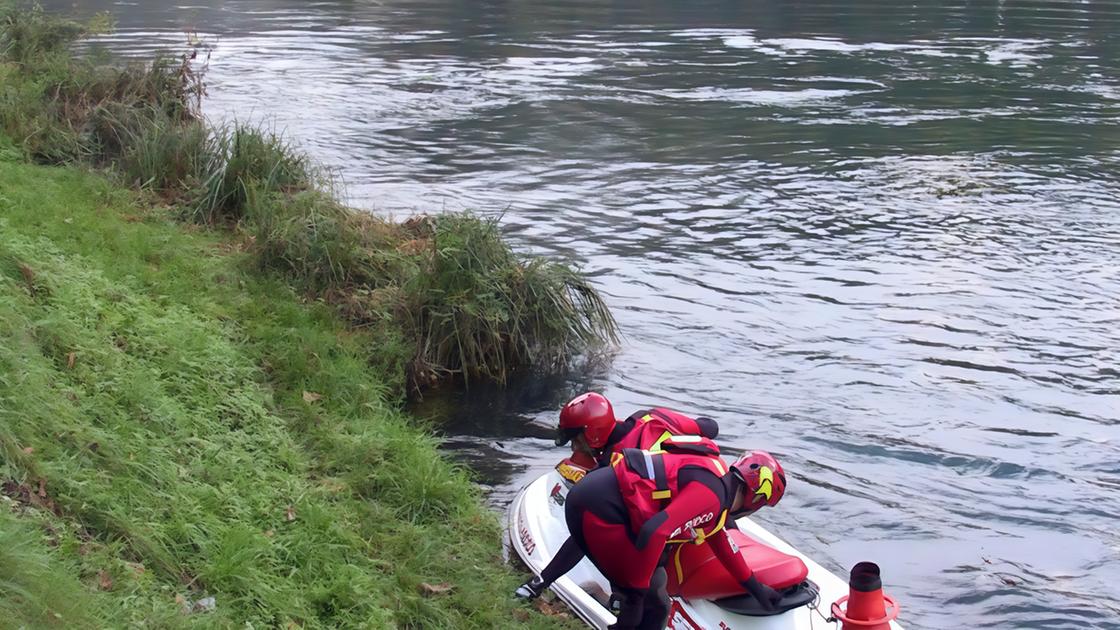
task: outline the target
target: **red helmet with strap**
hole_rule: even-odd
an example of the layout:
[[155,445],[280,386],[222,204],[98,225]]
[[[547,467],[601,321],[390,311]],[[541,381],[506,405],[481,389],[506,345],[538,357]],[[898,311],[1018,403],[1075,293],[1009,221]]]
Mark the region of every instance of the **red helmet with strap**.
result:
[[612,406],[607,398],[595,392],[588,392],[574,398],[563,407],[560,413],[559,429],[556,444],[560,447],[581,432],[590,448],[599,449],[605,445],[616,423]]
[[752,513],[764,506],[774,506],[779,502],[784,494],[786,483],[784,471],[780,463],[769,452],[753,451],[741,455],[731,466],[731,471],[745,486],[743,502],[741,512]]

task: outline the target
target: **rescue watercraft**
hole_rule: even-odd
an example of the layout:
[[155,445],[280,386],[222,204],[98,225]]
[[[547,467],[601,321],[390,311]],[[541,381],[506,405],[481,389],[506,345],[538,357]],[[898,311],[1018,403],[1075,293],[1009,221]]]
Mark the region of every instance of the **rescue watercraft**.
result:
[[[776,612],[766,612],[722,567],[705,545],[681,545],[670,556],[667,568],[671,606],[668,629],[678,630],[902,630],[895,620],[899,606],[888,596],[883,595],[877,565],[861,562],[853,569],[850,584],[841,579],[747,517],[737,520],[738,531],[730,532],[758,579],[784,594]],[[510,548],[538,576],[569,535],[563,512],[568,491],[584,472],[566,460],[520,489],[508,511],[508,533]],[[550,586],[559,599],[591,627],[605,629],[616,620],[609,609],[610,584],[586,557],[570,572]]]

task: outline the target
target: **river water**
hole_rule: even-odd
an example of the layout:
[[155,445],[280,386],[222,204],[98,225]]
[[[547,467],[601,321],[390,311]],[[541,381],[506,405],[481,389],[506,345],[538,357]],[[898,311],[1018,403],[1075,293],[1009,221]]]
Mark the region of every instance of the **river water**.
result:
[[394,215],[468,208],[499,214],[510,238],[523,251],[570,258],[585,266],[614,309],[626,339],[610,361],[593,361],[563,377],[523,380],[507,392],[484,388],[422,408],[444,420],[450,448],[477,469],[497,506],[561,455],[545,439],[562,401],[586,387],[607,392],[620,415],[656,403],[720,420],[725,445],[772,450],[784,460],[791,479],[786,500],[760,520],[837,572],[862,559],[877,560],[910,628],[1120,628],[1120,63],[1120,3],[1031,1],[644,1],[587,2],[383,0],[379,2],[231,0],[211,3],[87,2],[49,6],[115,12],[120,30],[101,42],[124,55],[200,41],[210,56],[207,112],[214,118],[268,121],[342,175],[351,204]]

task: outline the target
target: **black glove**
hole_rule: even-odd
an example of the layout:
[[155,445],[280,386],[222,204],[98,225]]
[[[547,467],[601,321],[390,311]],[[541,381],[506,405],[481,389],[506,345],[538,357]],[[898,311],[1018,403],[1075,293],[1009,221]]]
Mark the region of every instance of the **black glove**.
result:
[[515,597],[522,599],[531,600],[535,599],[540,596],[546,587],[540,577],[535,577],[519,587],[514,593]]
[[764,610],[769,611],[775,610],[777,604],[782,598],[781,593],[766,585],[758,581],[753,574],[743,585],[748,592],[758,601]]

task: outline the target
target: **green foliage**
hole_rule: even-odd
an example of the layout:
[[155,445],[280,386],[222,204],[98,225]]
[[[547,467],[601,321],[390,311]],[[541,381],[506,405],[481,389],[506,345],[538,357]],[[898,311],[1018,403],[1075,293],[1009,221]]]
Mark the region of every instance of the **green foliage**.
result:
[[197,108],[203,88],[187,57],[177,60],[161,57],[149,63],[132,62],[120,67],[98,64],[94,60],[73,56],[69,46],[80,37],[109,28],[108,18],[100,17],[87,24],[78,24],[46,14],[38,5],[0,4],[0,128],[35,161],[54,164],[85,160],[101,165],[117,159],[128,149],[128,142],[148,126],[168,119],[181,124],[199,119]]
[[262,268],[279,270],[299,280],[301,284],[318,292],[334,287],[374,281],[365,268],[361,248],[360,232],[352,227],[354,220],[352,213],[325,194],[311,190],[294,195],[282,202],[277,200],[276,196],[252,187],[248,213],[254,225],[256,238],[258,263]]
[[52,534],[47,530],[36,530],[31,522],[16,518],[10,509],[10,500],[0,502],[0,619],[4,620],[0,624],[12,627],[93,627],[101,603],[95,593],[85,588],[77,578],[74,563],[64,560],[65,551],[50,548],[50,544],[58,545],[61,538],[57,531]]
[[312,177],[307,158],[293,149],[289,144],[277,135],[262,129],[238,125],[213,131],[213,150],[203,172],[202,190],[198,200],[189,211],[192,220],[206,223],[237,222],[243,220],[252,195],[290,194],[312,188]]
[[[276,277],[261,276],[219,233],[182,230],[101,179],[73,171],[0,163],[0,481],[9,500],[0,500],[0,611],[16,610],[17,622],[58,627],[287,627],[547,627],[557,621],[521,610],[507,598],[518,579],[500,564],[497,519],[485,512],[466,474],[440,457],[435,442],[395,409],[400,367],[375,368],[370,356],[398,353],[397,364],[407,355],[405,345],[346,327],[325,303],[306,304]],[[216,599],[215,610],[184,615],[180,610],[208,596]],[[449,584],[447,594],[424,595],[420,583]],[[28,542],[10,551],[4,541]]]
[[0,135],[0,162],[13,162],[20,161],[22,156],[19,151],[14,145],[9,138],[1,134]]
[[172,199],[197,187],[204,175],[216,152],[214,139],[210,129],[200,122],[181,123],[154,113],[149,115],[150,123],[133,128],[121,125],[121,132],[127,135],[123,142],[126,147],[119,162],[120,171],[128,182],[138,188],[156,191]]
[[6,60],[23,65],[40,63],[43,58],[64,53],[67,46],[75,40],[91,31],[89,26],[66,20],[47,16],[40,5],[21,5],[14,3],[0,4],[0,52]]

